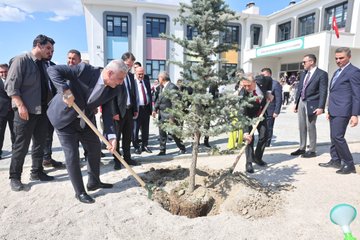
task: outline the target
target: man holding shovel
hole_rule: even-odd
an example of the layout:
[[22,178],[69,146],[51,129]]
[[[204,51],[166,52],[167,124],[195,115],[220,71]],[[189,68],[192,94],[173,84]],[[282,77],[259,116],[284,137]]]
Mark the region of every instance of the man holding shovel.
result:
[[[102,188],[112,188],[114,185],[101,182],[99,177],[100,173],[101,144],[99,138],[72,107],[75,102],[78,107],[93,123],[95,122],[94,109],[110,100],[114,98],[118,92],[116,88],[123,83],[125,77],[129,69],[122,60],[112,60],[102,71],[98,68],[82,63],[73,66],[61,65],[52,66],[47,69],[50,77],[57,89],[58,94],[53,99],[48,109],[47,113],[50,121],[56,130],[65,155],[66,165],[70,179],[75,191],[75,196],[81,203],[95,203],[94,199],[86,193],[84,186],[80,167],[79,152],[79,141],[88,151],[88,176],[87,191],[93,191]],[[110,115],[103,113],[104,118],[105,130],[111,146],[107,147],[112,153],[116,148],[116,138]],[[106,122],[105,119],[110,119]]]
[[[256,98],[251,107],[246,107],[244,110],[244,115],[250,118],[254,118],[259,117],[263,110],[266,105],[266,101],[272,101],[273,97],[271,93],[272,83],[272,79],[264,76],[259,76],[255,79],[252,74],[247,74],[241,79],[242,83],[242,88],[240,92],[240,96],[247,97],[254,97]],[[266,166],[266,163],[262,159],[268,137],[268,130],[266,118],[265,116],[262,121],[259,122],[257,126],[245,126],[243,130],[244,134],[244,140],[248,142],[248,143],[245,149],[246,159],[246,172],[251,173],[255,173],[251,162],[254,162],[260,166]],[[257,128],[259,134],[257,146],[254,152],[254,139],[252,134],[249,134],[253,128]]]

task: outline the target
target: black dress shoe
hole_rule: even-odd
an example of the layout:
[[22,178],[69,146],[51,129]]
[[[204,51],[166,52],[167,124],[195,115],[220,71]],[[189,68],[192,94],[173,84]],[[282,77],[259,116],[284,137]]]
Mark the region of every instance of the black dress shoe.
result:
[[301,150],[299,149],[291,153],[292,157],[293,156],[301,155],[305,153],[305,150]]
[[355,167],[354,164],[345,164],[340,168],[342,169],[337,170],[336,173],[341,174],[345,174],[356,173]]
[[105,153],[101,152],[101,158],[105,157],[107,155]]
[[147,146],[143,146],[145,147],[142,147],[142,151],[144,151],[148,153],[152,153],[152,152]]
[[50,176],[45,173],[46,172],[41,171],[37,173],[31,173],[30,176],[30,180],[35,181],[51,181],[55,179],[53,176]]
[[95,202],[95,200],[86,193],[82,193],[78,195],[75,195],[75,196],[80,202],[90,204]]
[[158,154],[158,156],[161,156],[166,155],[166,152],[164,151],[160,151]]
[[118,170],[122,169],[122,165],[118,162],[115,162],[114,165],[114,170]]
[[204,142],[204,146],[208,148],[211,148],[211,146],[208,142]]
[[136,148],[138,149],[135,149],[134,153],[137,154],[141,154],[142,152],[140,148]]
[[24,185],[22,184],[21,180],[17,179],[11,179],[10,182],[11,190],[14,191],[22,191],[24,189]]
[[301,155],[302,158],[311,158],[316,157],[316,154],[317,153],[308,151]]
[[251,162],[247,163],[246,164],[246,172],[250,173],[254,173],[254,170]]
[[265,166],[268,164],[262,160],[263,159],[257,160],[259,159],[254,159],[254,161],[257,165],[261,166]]
[[182,154],[186,154],[186,149],[181,149],[183,150],[179,150],[178,154],[181,155]]
[[94,184],[89,185],[88,183],[87,188],[87,190],[90,191],[94,191],[100,188],[112,188],[113,186],[113,184],[105,183],[101,182],[99,183],[92,185]]
[[130,160],[126,160],[127,164],[133,166],[137,166],[142,165],[136,161],[135,161],[131,159]]
[[340,161],[330,160],[329,162],[325,163],[319,163],[318,165],[321,167],[325,167],[329,168],[330,167],[338,169],[342,168],[341,167],[341,163]]

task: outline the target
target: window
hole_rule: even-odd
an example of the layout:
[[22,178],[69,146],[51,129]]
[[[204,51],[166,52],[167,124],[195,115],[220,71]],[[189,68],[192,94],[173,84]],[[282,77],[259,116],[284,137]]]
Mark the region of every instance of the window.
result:
[[252,47],[257,47],[261,46],[262,42],[261,40],[262,36],[262,27],[261,25],[257,25],[253,24],[252,26],[251,24],[251,39]]
[[238,44],[239,42],[239,26],[227,26],[226,29],[227,29],[223,34],[223,43]]
[[158,74],[162,71],[165,71],[165,64],[166,64],[165,60],[146,60],[146,71],[149,75],[150,79],[153,80],[158,78]]
[[315,31],[315,13],[312,13],[312,14],[299,18],[299,36],[303,36],[314,33]]
[[193,38],[198,36],[199,34],[196,28],[189,26],[187,26],[187,38],[188,40],[192,40]]
[[342,3],[325,9],[325,23],[324,30],[331,30],[332,28],[332,19],[335,15],[338,28],[344,28],[346,24],[348,2],[344,2]]
[[[223,74],[222,78],[226,80],[228,80],[229,77],[233,77],[236,75],[234,75],[237,68],[237,64],[223,63],[222,66]],[[232,74],[231,76],[229,75]]]
[[152,37],[156,38],[161,36],[159,35],[162,33],[166,33],[166,20],[165,18],[147,17],[146,18],[146,37]]
[[121,16],[107,15],[106,18],[106,26],[107,36],[114,36],[127,37],[128,35],[128,17],[126,16]]
[[282,41],[289,40],[291,37],[291,22],[288,22],[278,25],[278,41]]

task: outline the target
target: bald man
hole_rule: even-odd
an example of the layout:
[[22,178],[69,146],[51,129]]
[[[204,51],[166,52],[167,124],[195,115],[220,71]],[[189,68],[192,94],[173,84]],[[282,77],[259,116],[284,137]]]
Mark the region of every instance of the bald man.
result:
[[[141,154],[143,150],[149,153],[153,152],[148,148],[149,128],[150,121],[150,117],[152,113],[152,98],[150,82],[148,78],[144,78],[145,74],[144,71],[144,67],[138,66],[135,71],[135,78],[137,90],[137,103],[139,107],[139,111],[138,118],[134,119],[133,144],[136,154]],[[139,132],[141,128],[141,134],[142,138],[141,145],[140,149]]]

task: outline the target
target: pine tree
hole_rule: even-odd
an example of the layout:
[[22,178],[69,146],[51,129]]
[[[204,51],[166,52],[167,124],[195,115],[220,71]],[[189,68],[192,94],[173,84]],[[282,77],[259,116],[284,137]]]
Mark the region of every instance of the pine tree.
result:
[[[219,69],[220,60],[219,59],[220,53],[233,49],[238,50],[238,46],[222,43],[221,38],[227,30],[227,24],[231,21],[239,19],[231,9],[225,4],[223,0],[191,0],[191,4],[180,3],[179,16],[174,19],[175,23],[184,26],[184,29],[189,29],[194,32],[192,39],[183,38],[179,38],[174,35],[164,37],[183,47],[185,58],[184,62],[172,61],[171,63],[178,65],[182,68],[181,77],[186,88],[192,89],[192,94],[185,90],[180,94],[173,92],[168,93],[167,97],[171,98],[172,102],[172,108],[167,111],[177,120],[177,124],[171,121],[162,123],[160,127],[173,134],[183,139],[188,138],[192,140],[192,161],[190,169],[189,186],[189,191],[192,192],[195,187],[195,176],[197,160],[199,149],[199,143],[201,136],[211,136],[239,129],[247,122],[247,119],[241,115],[241,109],[246,105],[246,101],[240,102],[238,96],[233,94],[233,92],[219,95],[216,91],[218,86],[236,82],[240,79],[232,76],[235,73],[225,73]],[[197,61],[186,61],[191,58]],[[225,77],[227,74],[229,78]]]

